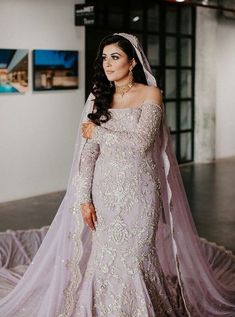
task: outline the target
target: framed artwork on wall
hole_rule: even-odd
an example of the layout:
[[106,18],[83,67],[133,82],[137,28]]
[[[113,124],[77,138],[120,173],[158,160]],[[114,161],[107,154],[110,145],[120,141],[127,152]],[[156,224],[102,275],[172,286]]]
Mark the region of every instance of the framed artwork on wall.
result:
[[36,91],[61,90],[68,89],[77,89],[79,85],[78,82],[78,67],[79,53],[78,51],[64,50],[46,50],[38,49],[33,51],[33,90]]
[[24,49],[0,49],[0,94],[9,93],[24,93],[28,91],[28,50]]

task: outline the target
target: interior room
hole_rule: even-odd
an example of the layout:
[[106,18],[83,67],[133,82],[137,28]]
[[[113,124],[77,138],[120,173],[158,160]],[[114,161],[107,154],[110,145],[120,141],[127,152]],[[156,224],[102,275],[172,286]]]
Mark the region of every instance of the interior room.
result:
[[[99,43],[107,35],[120,32],[131,33],[138,38],[148,59],[155,79],[163,94],[165,118],[171,134],[173,148],[180,170],[191,213],[201,240],[217,246],[226,253],[234,257],[235,253],[235,100],[234,93],[235,53],[235,1],[194,0],[190,1],[163,0],[155,1],[128,0],[113,2],[105,0],[90,1],[74,0],[0,0],[0,27],[5,31],[0,33],[0,237],[0,245],[14,244],[24,248],[24,241],[34,239],[30,261],[39,248],[60,206],[64,204],[70,179],[71,168],[77,142],[76,138],[85,103],[92,88],[95,60]],[[45,60],[37,65],[34,53],[43,50],[53,52],[60,55],[51,59],[46,55]],[[65,51],[76,54],[72,63],[65,67],[69,57],[61,57]],[[93,6],[94,12],[90,10],[89,6]]]

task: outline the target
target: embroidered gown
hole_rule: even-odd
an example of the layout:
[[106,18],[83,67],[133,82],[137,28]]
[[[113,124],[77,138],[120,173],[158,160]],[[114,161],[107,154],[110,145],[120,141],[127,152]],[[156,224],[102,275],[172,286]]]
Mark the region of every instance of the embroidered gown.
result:
[[97,217],[96,231],[92,231],[92,250],[87,267],[78,296],[76,316],[87,317],[144,317],[167,316],[184,316],[184,307],[176,285],[164,276],[158,257],[158,251],[155,246],[156,233],[162,206],[159,182],[151,152],[155,136],[159,130],[162,113],[161,106],[150,102],[146,102],[135,108],[115,108],[109,109],[113,118],[94,129],[92,139],[88,139],[83,149],[80,163],[79,198],[81,203],[93,202]]

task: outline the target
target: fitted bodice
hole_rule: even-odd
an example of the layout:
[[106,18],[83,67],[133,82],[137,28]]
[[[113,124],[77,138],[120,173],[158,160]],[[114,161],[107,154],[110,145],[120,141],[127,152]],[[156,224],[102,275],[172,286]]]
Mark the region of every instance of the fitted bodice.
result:
[[[103,184],[111,178],[119,177],[119,183],[122,184],[127,179],[139,179],[144,175],[149,174],[151,178],[155,172],[155,164],[152,155],[152,147],[160,125],[161,117],[161,107],[151,103],[144,103],[137,107],[123,108],[114,108],[110,109],[111,117],[107,122],[101,122],[101,125],[95,127],[92,134],[92,138],[87,140],[82,152],[80,164],[80,185],[79,190],[82,201],[90,201],[90,186],[94,171],[94,175],[100,174],[104,176]],[[90,167],[92,164],[92,170]]]
[[[140,134],[145,132],[145,126],[138,127],[142,111],[152,111],[152,107],[159,112],[160,106],[153,104],[147,103],[143,103],[138,106],[125,108],[110,108],[109,110],[111,114],[111,119],[106,122],[101,123],[101,127],[105,128],[109,131],[112,131],[112,135],[107,139],[109,140],[100,143],[100,152],[101,158],[108,158],[118,160],[142,160],[143,158],[147,158],[151,159],[151,149],[152,141],[148,148],[141,147],[141,143],[146,141],[140,138],[136,138],[135,132]],[[117,137],[121,137],[118,142],[116,145]],[[131,142],[130,146],[128,146],[128,142]],[[145,124],[149,124],[146,121]],[[115,142],[116,146],[113,146]]]

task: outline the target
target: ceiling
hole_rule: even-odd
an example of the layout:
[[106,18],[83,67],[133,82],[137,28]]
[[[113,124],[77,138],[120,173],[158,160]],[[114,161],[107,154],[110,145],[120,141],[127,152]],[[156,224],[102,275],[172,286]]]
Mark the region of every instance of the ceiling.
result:
[[208,7],[216,9],[218,9],[226,11],[230,11],[235,12],[235,0],[184,0],[165,0],[165,1],[173,3],[180,2],[187,4],[192,4],[192,5]]

